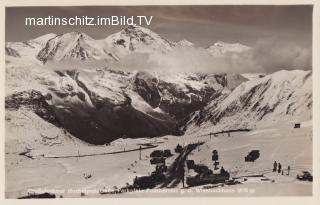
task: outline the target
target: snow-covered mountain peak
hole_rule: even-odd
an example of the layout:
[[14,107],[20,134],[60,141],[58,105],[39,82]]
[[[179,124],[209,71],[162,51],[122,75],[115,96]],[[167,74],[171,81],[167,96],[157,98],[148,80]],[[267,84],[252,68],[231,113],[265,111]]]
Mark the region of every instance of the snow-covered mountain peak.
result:
[[53,33],[49,33],[44,35],[43,35],[28,41],[29,42],[36,43],[41,45],[44,46],[47,42],[49,40],[56,37],[58,35]]
[[58,35],[51,33],[49,33],[30,40],[25,41],[21,42],[7,42],[5,45],[5,50],[6,54],[7,62],[12,62],[15,64],[24,65],[37,64],[41,64],[37,59],[36,57],[40,50],[45,46],[48,41],[49,40],[56,37]]
[[[68,60],[94,60],[119,61],[130,54],[147,54],[157,58],[163,54],[168,55],[177,47],[184,49],[195,46],[192,42],[184,39],[176,42],[172,42],[167,40],[151,30],[140,26],[127,26],[120,31],[100,40],[96,40],[84,33],[76,31],[58,35],[52,33],[44,35],[29,41],[9,43],[6,44],[6,55],[15,58],[20,58],[20,61],[31,61],[37,64],[44,64],[50,61],[56,62]],[[250,47],[237,43],[227,43],[220,41],[218,41],[211,46],[207,50],[213,57],[223,57],[229,55],[229,53],[237,55],[252,49]]]
[[193,46],[195,45],[191,42],[185,39],[184,39],[182,40],[181,40],[175,43],[175,46],[182,46],[180,47],[189,46]]
[[149,29],[139,26],[135,25],[131,25],[129,26],[128,26],[121,30],[121,33],[124,33],[133,37],[138,37],[142,35],[144,34],[142,33],[153,35],[159,35],[157,34],[156,34]]
[[128,26],[119,32],[111,35],[104,39],[104,43],[109,51],[116,54],[118,56],[124,56],[129,53],[135,52],[142,53],[151,53],[155,52],[166,53],[171,51],[173,43],[170,42],[163,38],[159,35],[149,29],[139,26]]
[[82,39],[85,40],[94,40],[94,39],[90,37],[90,36],[85,33],[77,31],[73,31],[73,32],[66,33],[64,34],[58,35],[62,41],[63,40],[67,41],[74,40]]
[[312,71],[295,70],[289,71],[285,70],[281,70],[263,77],[257,78],[244,82],[238,86],[228,95],[218,103],[214,101],[194,116],[194,120],[191,124],[190,130],[199,130],[198,126],[203,127],[207,127],[211,132],[213,123],[215,131],[219,130],[245,128],[253,129],[256,125],[265,126],[269,123],[275,123],[282,120],[290,121],[293,120],[310,120],[312,113]]
[[44,48],[40,51],[38,55],[38,59],[44,63],[50,60],[57,61],[61,61],[67,59],[85,60],[92,59],[97,59],[95,60],[104,59],[112,59],[105,51],[100,43],[92,38],[86,34],[81,32],[71,32],[65,34],[59,35],[49,40]]
[[130,37],[131,39],[135,39],[143,42],[148,43],[148,41],[154,41],[161,42],[163,41],[170,44],[172,43],[170,42],[165,39],[164,39],[158,34],[147,28],[139,26],[130,25],[121,30],[121,31],[117,33],[123,35]]

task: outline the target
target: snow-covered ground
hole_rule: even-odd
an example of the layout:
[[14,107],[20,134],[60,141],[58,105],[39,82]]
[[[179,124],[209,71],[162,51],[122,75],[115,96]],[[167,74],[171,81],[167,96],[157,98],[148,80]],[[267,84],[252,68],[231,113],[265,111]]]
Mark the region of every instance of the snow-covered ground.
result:
[[[159,146],[155,148],[142,150],[142,159],[139,161],[139,151],[128,152],[116,154],[68,158],[51,158],[37,157],[33,159],[7,152],[6,157],[6,197],[15,198],[27,194],[28,190],[36,189],[63,191],[60,195],[64,197],[80,197],[80,193],[72,193],[72,191],[81,189],[94,192],[85,197],[109,197],[113,195],[101,195],[97,192],[102,189],[111,189],[115,186],[119,188],[132,183],[135,176],[147,175],[154,171],[154,165],[150,165],[149,154],[155,149],[170,149],[174,153],[173,149],[178,143],[185,145],[194,142],[202,141],[206,142],[188,156],[197,163],[205,164],[213,169],[211,158],[212,150],[217,149],[219,153],[220,165],[230,172],[232,178],[256,174],[264,174],[266,178],[275,181],[263,181],[259,178],[250,178],[242,184],[220,187],[205,189],[201,187],[190,188],[191,192],[188,196],[199,195],[198,190],[203,191],[200,195],[210,196],[235,196],[252,195],[257,196],[312,195],[312,183],[297,181],[295,176],[303,170],[312,171],[312,128],[308,122],[304,128],[294,129],[292,123],[277,123],[279,124],[248,132],[233,132],[229,138],[227,134],[220,134],[215,137],[205,136],[187,135],[180,137],[168,136],[151,139],[120,139],[107,146],[93,146],[83,145],[79,147],[80,153],[99,153],[107,151],[120,151],[132,147],[138,147],[142,144],[149,143]],[[46,151],[51,150],[51,156],[61,153],[74,154],[74,145],[70,144],[52,149],[48,147]],[[271,172],[274,161],[280,162],[285,170],[289,164],[292,170],[289,176]],[[254,162],[244,162],[244,156],[253,149],[260,149],[261,157]],[[120,197],[139,196],[160,196],[157,194],[127,193],[115,196]],[[177,154],[166,160],[167,165],[172,164]],[[235,193],[221,193],[219,189],[229,190],[234,189]],[[177,192],[168,194],[166,196],[180,196],[181,190]],[[92,174],[91,178],[85,180],[84,174]],[[61,149],[57,152],[56,148]],[[248,189],[250,193],[244,190]]]
[[[297,186],[296,194],[299,195],[299,187],[301,183],[295,179],[297,174],[303,170],[312,171],[312,127],[310,126],[298,129],[293,128],[293,124],[289,123],[282,123],[276,126],[268,127],[263,129],[250,131],[251,132],[239,132],[231,133],[229,138],[227,134],[218,134],[217,137],[206,136],[201,138],[207,138],[205,143],[188,158],[193,160],[197,163],[208,165],[213,171],[213,163],[210,157],[213,150],[216,149],[219,154],[220,165],[230,172],[231,177],[239,177],[243,176],[263,174],[268,178],[275,180],[274,189],[277,189],[278,184],[286,184],[291,187]],[[244,157],[252,150],[260,150],[260,157],[254,162],[245,162]],[[274,161],[280,162],[284,171],[284,175],[272,173],[272,170]],[[267,190],[262,189],[259,195],[270,194]],[[290,175],[286,177],[288,165],[291,167]],[[279,189],[279,194],[280,196],[283,192]],[[254,185],[260,181],[253,181]],[[246,184],[251,184],[250,179]],[[311,182],[309,186],[311,192]]]
[[[11,198],[15,198],[27,194],[28,189],[54,189],[58,190],[65,189],[86,189],[90,190],[97,189],[112,188],[116,186],[120,188],[124,186],[128,183],[132,184],[134,177],[150,174],[154,169],[154,165],[150,165],[149,156],[153,149],[141,150],[141,160],[139,160],[139,151],[127,152],[117,154],[67,158],[52,158],[38,157],[31,159],[25,156],[21,156],[15,153],[6,153],[6,197]],[[166,136],[166,137],[150,139],[122,139],[115,141],[108,146],[103,147],[99,146],[86,146],[78,147],[81,156],[84,153],[99,153],[117,151],[123,151],[128,148],[128,145],[139,148],[141,144],[148,142],[160,146],[154,149],[160,149],[164,148],[169,149],[174,149],[176,139],[172,136]],[[54,151],[58,149],[63,153],[70,155],[76,154],[73,146],[66,145],[51,150]],[[65,197],[80,197],[80,194],[65,193],[67,194],[61,194]],[[84,179],[84,174],[92,174],[92,178],[88,179]],[[174,160],[174,155],[166,161],[169,162]],[[49,156],[59,156],[60,152],[56,155],[52,154]]]
[[[202,59],[203,49],[190,49],[195,47],[192,43],[185,40],[178,42],[170,42],[148,29],[130,26],[101,40],[96,40],[83,33],[73,32],[61,35],[48,34],[26,42],[7,42],[5,47],[6,57],[6,111],[5,118],[6,136],[5,142],[6,198],[15,198],[26,195],[36,189],[48,190],[64,197],[81,197],[80,192],[95,191],[85,197],[108,197],[112,195],[99,195],[99,189],[120,188],[132,183],[136,176],[148,175],[155,170],[155,165],[151,165],[149,155],[154,149],[170,149],[172,153],[177,144],[185,145],[204,142],[187,157],[212,168],[211,154],[214,149],[219,150],[220,164],[234,177],[238,177],[244,183],[230,186],[224,185],[223,190],[237,190],[228,196],[250,195],[259,196],[292,195],[312,195],[312,183],[296,181],[296,174],[304,170],[312,172],[312,72],[299,70],[287,71],[283,70],[270,74],[257,73],[235,74],[210,74],[192,73],[184,66],[187,57],[183,57],[183,65],[178,62],[180,58],[175,53],[193,51],[191,61],[197,71],[203,66]],[[254,49],[238,43],[231,44],[219,41],[205,50],[205,57],[209,54],[215,59],[244,57]],[[210,190],[204,196],[225,196],[216,185],[207,185],[183,189],[181,183],[176,186],[180,192],[191,191],[187,196],[197,196],[199,190]],[[292,173],[288,176],[271,172],[274,161],[280,162],[285,170],[290,165]],[[261,157],[254,163],[244,162],[244,156],[253,149],[260,149]],[[234,132],[229,136],[225,134],[209,137],[209,133],[250,127],[251,132]],[[180,129],[186,131],[184,136],[170,136],[176,133],[176,122],[188,120],[187,124],[181,125]],[[156,64],[163,64],[164,72],[157,69],[153,70],[148,61],[149,57],[156,59]],[[115,196],[160,196],[156,194],[127,193]],[[134,63],[141,60],[148,67],[148,71],[144,71]],[[165,161],[168,166],[172,165],[179,154],[175,154]],[[187,73],[168,71],[172,67],[184,68]],[[244,181],[244,175],[263,174],[262,178],[248,178]],[[293,129],[295,123],[301,123],[301,128]],[[182,196],[176,192],[167,196]],[[181,172],[181,160],[181,156],[178,166]]]

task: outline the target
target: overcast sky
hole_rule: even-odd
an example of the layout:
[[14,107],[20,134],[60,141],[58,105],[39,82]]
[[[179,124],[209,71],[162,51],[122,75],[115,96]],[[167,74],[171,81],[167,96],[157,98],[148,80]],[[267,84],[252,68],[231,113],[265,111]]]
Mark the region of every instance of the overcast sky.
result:
[[[311,66],[312,24],[312,6],[304,5],[298,6],[120,6],[78,7],[19,7],[6,8],[6,41],[19,41],[28,40],[47,33],[54,33],[59,34],[74,31],[81,31],[96,39],[104,38],[111,34],[120,30],[122,26],[44,26],[32,27],[24,25],[24,17],[47,17],[48,15],[58,17],[89,16],[95,17],[100,16],[122,15],[129,16],[143,15],[154,16],[153,20],[150,26],[146,26],[168,40],[175,41],[186,39],[192,42],[197,46],[206,47],[219,40],[231,43],[238,42],[253,47],[277,47],[276,51],[283,50],[287,53],[294,49],[297,53],[291,54],[291,57],[298,56],[308,59],[303,63],[308,62]],[[273,39],[265,45],[266,39]],[[296,50],[303,50],[302,54]],[[273,55],[279,55],[278,52]],[[287,59],[289,62],[293,59]]]
[[311,46],[312,22],[312,6],[143,6],[130,6],[123,7],[107,6],[105,7],[23,7],[19,8],[15,7],[6,9],[6,41],[17,41],[28,40],[50,32],[58,34],[78,30],[86,33],[94,38],[103,38],[121,29],[119,26],[92,26],[88,27],[82,26],[56,26],[32,27],[24,26],[24,17],[46,17],[50,15],[61,17],[81,16],[85,15],[89,16],[134,15],[150,15],[155,16],[149,28],[170,40],[175,40],[186,39],[200,46],[207,46],[218,40],[230,42],[239,42],[245,44],[252,45],[259,39],[263,37],[276,37],[283,41],[294,41],[299,44]]

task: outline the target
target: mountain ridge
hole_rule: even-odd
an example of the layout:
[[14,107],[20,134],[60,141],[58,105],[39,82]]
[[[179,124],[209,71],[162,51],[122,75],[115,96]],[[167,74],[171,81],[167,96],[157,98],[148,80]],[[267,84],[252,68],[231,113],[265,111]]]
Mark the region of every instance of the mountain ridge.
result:
[[[72,32],[58,35],[54,34],[48,34],[26,42],[6,43],[6,106],[8,115],[28,109],[27,116],[31,111],[47,122],[51,119],[59,124],[58,130],[65,131],[77,138],[92,144],[104,144],[119,138],[128,138],[153,137],[167,135],[180,135],[194,132],[243,128],[251,128],[256,124],[277,120],[284,120],[289,117],[298,120],[302,116],[311,118],[312,102],[312,87],[311,83],[312,71],[279,71],[273,74],[259,73],[253,74],[182,72],[163,70],[143,70],[129,71],[113,68],[111,62],[120,61],[128,55],[142,53],[169,55],[177,47],[181,50],[196,51],[196,46],[186,40],[171,42],[148,29],[140,27],[129,27],[102,39],[96,40],[81,32]],[[207,49],[210,54],[219,58],[225,55],[241,55],[246,52],[251,52],[252,48],[238,43],[231,44],[218,41]],[[99,64],[84,64],[85,61],[103,61]],[[70,61],[69,65],[58,63],[65,60]],[[81,64],[76,64],[73,60],[79,60]],[[129,60],[128,67],[133,62]],[[51,62],[51,66],[44,66]]]
[[[214,102],[208,105],[198,112],[193,114],[188,123],[189,129],[194,131],[199,130],[199,128],[214,131],[221,131],[231,129],[253,129],[257,126],[264,126],[269,123],[275,123],[281,120],[292,120],[298,122],[312,118],[312,71],[293,70],[291,71],[283,70],[256,79],[247,81],[242,83],[227,96],[218,102]],[[212,125],[216,126],[212,130]]]
[[[26,55],[30,59],[37,60],[44,64],[50,61],[54,61],[58,62],[64,60],[72,59],[83,60],[98,60],[117,61],[131,53],[151,53],[168,54],[176,47],[194,47],[195,45],[191,42],[184,39],[176,42],[165,39],[149,29],[138,26],[128,26],[120,31],[101,39],[94,39],[88,35],[82,32],[76,31],[57,35],[52,33],[43,35],[25,42],[7,42],[5,47],[6,49],[6,56],[10,56],[16,58],[22,58]],[[252,48],[238,43],[232,44],[218,41],[206,49],[213,57],[220,57],[227,53],[238,53],[246,52]],[[30,45],[29,49],[26,50],[22,44]],[[23,55],[20,55],[20,51],[27,54]],[[35,46],[35,49],[30,49]]]

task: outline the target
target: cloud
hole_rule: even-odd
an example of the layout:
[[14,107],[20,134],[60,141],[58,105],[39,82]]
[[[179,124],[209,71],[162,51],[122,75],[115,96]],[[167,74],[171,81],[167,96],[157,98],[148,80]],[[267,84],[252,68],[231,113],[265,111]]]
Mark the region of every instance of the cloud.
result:
[[295,69],[310,69],[312,65],[312,53],[311,48],[302,47],[291,43],[284,43],[279,41],[275,38],[268,38],[264,39],[260,39],[254,47],[253,51],[253,61],[257,64],[263,67],[265,71],[272,72],[281,69],[286,69],[290,70]]
[[261,68],[259,68],[252,64],[251,58],[247,54],[239,55],[227,55],[223,57],[215,57],[211,56],[207,50],[203,48],[197,47],[176,47],[170,52],[165,54],[163,53],[154,53],[150,54],[146,53],[133,53],[121,58],[121,60],[110,65],[111,68],[118,69],[123,69],[131,71],[133,70],[146,71],[150,70],[154,71],[158,71],[189,72],[212,73],[227,73],[256,72],[261,72]]
[[122,57],[120,61],[111,62],[109,65],[109,67],[113,69],[117,69],[131,71],[135,70],[144,71],[153,70],[157,69],[158,66],[156,62],[150,59],[150,54],[148,53],[132,53]]
[[168,53],[162,53],[156,52],[151,54],[147,53],[135,53],[125,56],[121,60],[110,65],[111,68],[124,69],[131,71],[136,70],[146,71],[150,70],[155,71],[191,72],[210,73],[261,73],[259,72],[271,73],[283,69],[289,70],[298,69],[311,69],[311,50],[297,45],[282,43],[273,38],[268,39],[261,39],[255,44],[251,50],[242,53],[230,52],[225,53],[223,56],[213,56],[205,49],[201,47],[180,47],[178,46]]

